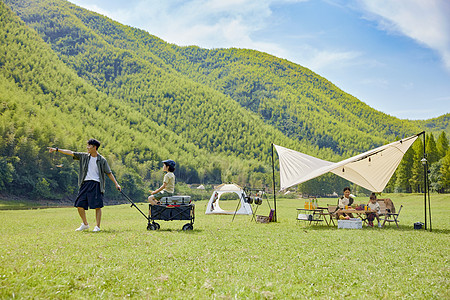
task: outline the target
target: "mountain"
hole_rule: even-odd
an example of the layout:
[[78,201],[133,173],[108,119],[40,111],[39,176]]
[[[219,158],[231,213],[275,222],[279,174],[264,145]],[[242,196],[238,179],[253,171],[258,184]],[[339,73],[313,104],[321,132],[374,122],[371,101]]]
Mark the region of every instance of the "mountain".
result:
[[450,136],[450,113],[438,117],[426,120],[417,120],[413,121],[414,124],[424,130],[433,133],[437,135],[440,132],[444,132],[448,135]]
[[242,49],[203,49],[196,47],[177,47],[139,29],[128,27],[62,0],[40,0],[28,1],[6,0],[1,3],[0,78],[0,100],[3,104],[0,149],[0,172],[5,175],[1,187],[14,186],[16,190],[31,189],[39,196],[52,195],[51,191],[61,191],[58,195],[73,192],[74,164],[65,158],[48,156],[44,148],[52,145],[82,151],[87,138],[96,137],[103,142],[101,151],[110,161],[122,184],[140,196],[147,185],[156,186],[161,179],[160,160],[171,157],[178,162],[177,177],[180,181],[212,183],[228,181],[257,185],[270,184],[271,172],[271,142],[329,160],[337,160],[366,150],[406,135],[417,133],[427,126],[448,130],[448,115],[431,121],[417,121],[401,120],[377,111],[342,91],[325,79],[303,67],[261,52]]

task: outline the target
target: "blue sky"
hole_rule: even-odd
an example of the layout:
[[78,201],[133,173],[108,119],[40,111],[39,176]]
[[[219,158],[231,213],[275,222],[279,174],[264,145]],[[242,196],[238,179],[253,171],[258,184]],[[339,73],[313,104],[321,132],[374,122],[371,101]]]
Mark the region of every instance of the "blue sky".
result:
[[427,119],[450,113],[450,0],[226,0],[69,0],[73,3],[109,17],[123,24],[143,29],[167,41],[181,46],[196,45],[205,48],[227,48],[231,47],[255,49],[284,58],[308,68],[329,80],[343,90],[378,110],[403,119]]

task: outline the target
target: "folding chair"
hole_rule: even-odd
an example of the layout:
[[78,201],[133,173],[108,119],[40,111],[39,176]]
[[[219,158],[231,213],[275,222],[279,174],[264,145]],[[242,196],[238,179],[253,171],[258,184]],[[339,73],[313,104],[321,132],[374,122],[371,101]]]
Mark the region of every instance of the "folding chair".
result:
[[324,213],[324,218],[326,219],[327,214],[328,215],[330,220],[331,221],[327,222],[327,226],[328,225],[332,223],[334,227],[335,225],[333,218],[334,217],[336,217],[335,211],[337,206],[335,205],[328,205],[327,209],[327,213]]
[[404,205],[401,205],[399,211],[398,209],[398,213],[390,213],[386,212],[384,219],[384,221],[382,225],[383,228],[385,224],[387,222],[392,223],[390,222],[395,222],[397,226],[398,229],[399,227],[398,222],[398,218],[403,206]]

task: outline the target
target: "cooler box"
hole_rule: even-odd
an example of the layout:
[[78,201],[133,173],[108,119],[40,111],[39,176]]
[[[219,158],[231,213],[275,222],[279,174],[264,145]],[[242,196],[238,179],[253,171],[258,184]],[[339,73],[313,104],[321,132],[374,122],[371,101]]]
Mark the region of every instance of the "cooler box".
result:
[[161,205],[181,205],[190,204],[191,202],[191,197],[189,196],[171,196],[169,197],[163,197],[160,199]]
[[346,220],[338,220],[338,230],[339,228],[346,229],[362,229],[362,220],[358,218],[352,218],[354,219]]

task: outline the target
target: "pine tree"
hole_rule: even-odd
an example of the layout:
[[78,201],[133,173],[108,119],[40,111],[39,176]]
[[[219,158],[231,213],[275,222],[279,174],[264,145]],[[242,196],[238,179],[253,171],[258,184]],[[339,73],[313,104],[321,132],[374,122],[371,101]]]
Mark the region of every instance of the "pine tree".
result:
[[446,155],[442,160],[442,164],[440,172],[442,177],[441,178],[442,188],[445,190],[450,191],[450,150],[449,152],[448,150]]
[[423,187],[423,180],[424,168],[422,164],[421,160],[423,157],[423,144],[421,139],[417,139],[415,143],[413,144],[412,148],[414,153],[413,158],[411,171],[408,182],[409,182],[410,186],[411,186],[412,192],[421,192]]
[[432,133],[431,133],[427,136],[426,141],[426,146],[425,150],[427,154],[427,159],[430,166],[436,162],[440,159],[439,154],[434,137]]
[[438,151],[439,157],[439,159],[441,159],[446,156],[447,153],[449,149],[449,141],[444,131],[442,131],[437,140],[436,147]]
[[415,153],[412,147],[411,147],[405,154],[396,172],[395,178],[396,176],[395,191],[398,192],[411,192],[411,186],[409,182],[409,179],[411,175],[413,166],[414,155]]

